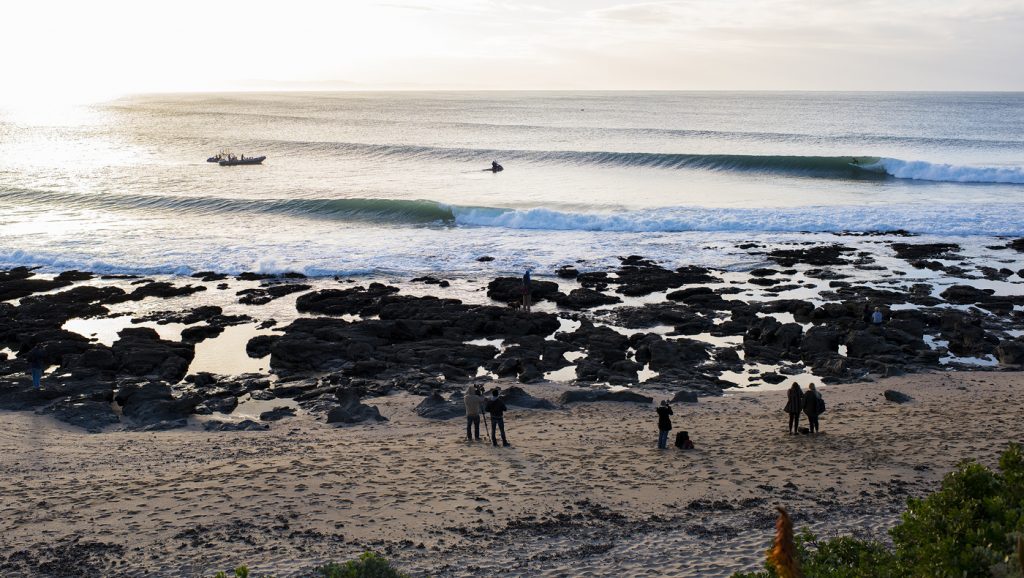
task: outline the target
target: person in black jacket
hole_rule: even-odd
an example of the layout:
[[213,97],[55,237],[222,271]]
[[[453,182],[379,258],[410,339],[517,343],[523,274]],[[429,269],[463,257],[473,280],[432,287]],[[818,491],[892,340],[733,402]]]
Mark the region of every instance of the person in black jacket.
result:
[[816,389],[812,382],[809,387],[808,391],[804,394],[803,403],[804,412],[807,416],[809,424],[809,430],[811,434],[819,432],[819,416],[821,412],[823,404],[820,394]]
[[41,345],[38,345],[29,351],[26,358],[28,363],[28,367],[30,371],[35,389],[41,389],[41,379],[45,366],[45,353]]
[[799,433],[799,428],[800,414],[803,408],[803,392],[798,383],[794,382],[788,392],[788,400],[784,410],[789,416],[789,434],[795,434]]
[[485,409],[491,415],[491,439],[494,446],[497,446],[496,429],[500,429],[502,443],[504,447],[509,447],[510,445],[506,438],[503,418],[503,414],[507,409],[506,404],[499,398],[500,388],[495,387],[492,391],[492,397],[487,401]]
[[658,417],[658,427],[659,431],[658,446],[659,449],[667,449],[667,441],[669,432],[672,428],[670,416],[674,414],[667,400],[663,400],[660,405],[656,410]]

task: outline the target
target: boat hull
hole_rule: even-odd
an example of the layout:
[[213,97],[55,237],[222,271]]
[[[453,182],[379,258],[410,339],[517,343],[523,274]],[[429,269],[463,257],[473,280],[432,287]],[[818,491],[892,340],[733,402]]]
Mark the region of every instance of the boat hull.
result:
[[266,158],[266,156],[262,156],[258,157],[241,159],[224,159],[217,162],[221,166],[253,165],[260,165]]

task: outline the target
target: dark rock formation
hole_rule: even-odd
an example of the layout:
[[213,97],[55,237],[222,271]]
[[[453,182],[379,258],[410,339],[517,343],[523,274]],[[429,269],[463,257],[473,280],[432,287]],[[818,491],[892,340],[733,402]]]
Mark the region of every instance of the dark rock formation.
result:
[[559,403],[564,404],[582,402],[596,402],[600,401],[621,402],[630,402],[648,404],[653,403],[653,398],[627,390],[614,391],[614,392],[601,390],[584,389],[580,390],[570,390],[563,393],[559,398]]
[[379,422],[388,420],[380,414],[377,407],[361,403],[358,392],[353,389],[342,389],[337,392],[338,406],[330,410],[327,415],[327,422],[349,424],[370,421]]
[[501,396],[507,405],[531,409],[553,410],[559,407],[549,400],[534,397],[521,388],[514,386],[506,388],[502,391]]
[[200,401],[198,396],[188,395],[176,399],[169,384],[157,382],[122,382],[116,393],[115,400],[121,405],[123,415],[138,424],[143,426],[155,424],[162,422],[175,422],[186,419],[193,411]]
[[560,307],[578,310],[613,304],[622,302],[619,297],[606,295],[597,291],[586,288],[578,288],[573,290],[567,295],[560,293],[555,296],[555,301]]
[[120,423],[119,417],[113,409],[110,400],[98,400],[77,396],[61,398],[36,412],[45,415],[50,415],[59,420],[68,424],[85,429],[88,433],[99,433],[109,426]]
[[777,249],[768,253],[768,257],[784,267],[791,267],[798,263],[802,263],[819,267],[851,264],[851,260],[847,258],[849,253],[853,253],[855,249],[837,244],[816,246],[808,248],[788,249]]
[[279,406],[268,411],[262,412],[259,417],[261,421],[277,421],[287,417],[293,417],[297,414],[294,408],[287,406]]
[[[487,295],[490,299],[504,303],[508,303],[513,301],[522,300],[523,290],[522,278],[516,277],[499,277],[489,283],[487,289]],[[546,299],[554,299],[559,292],[557,283],[531,279],[531,301],[536,303]]]
[[113,344],[112,349],[119,373],[136,377],[151,376],[173,383],[182,380],[194,356],[194,350],[191,345],[175,342],[161,340],[155,330],[148,328],[127,328],[118,332],[119,340]]
[[246,305],[262,305],[284,296],[294,293],[306,291],[312,288],[310,285],[297,283],[283,283],[279,284],[266,285],[259,288],[252,288],[239,291],[235,294],[240,296],[239,303]]
[[462,416],[465,416],[465,406],[461,397],[457,400],[451,399],[446,399],[441,395],[435,392],[425,398],[414,410],[417,415],[428,419],[447,420]]
[[892,402],[896,403],[901,404],[909,402],[914,399],[910,396],[895,390],[885,390],[883,394],[886,400]]

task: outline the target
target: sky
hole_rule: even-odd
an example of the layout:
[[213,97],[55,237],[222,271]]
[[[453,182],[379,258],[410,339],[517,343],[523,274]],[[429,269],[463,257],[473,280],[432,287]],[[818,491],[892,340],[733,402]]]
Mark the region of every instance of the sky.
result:
[[0,37],[0,100],[77,99],[104,98],[128,93],[237,90],[377,90],[382,89],[641,90],[1024,90],[1024,0],[676,0],[643,2],[591,0],[528,1],[456,0],[314,1],[174,2],[34,0],[4,3]]

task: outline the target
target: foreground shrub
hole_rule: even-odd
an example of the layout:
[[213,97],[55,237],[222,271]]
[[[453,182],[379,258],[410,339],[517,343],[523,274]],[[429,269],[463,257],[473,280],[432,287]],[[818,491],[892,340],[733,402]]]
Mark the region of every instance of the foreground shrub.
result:
[[[393,568],[385,558],[373,552],[365,552],[357,559],[341,564],[332,562],[316,568],[316,576],[324,578],[409,578],[408,575]],[[233,574],[234,578],[250,578],[248,567],[243,565],[235,569]],[[222,571],[215,574],[214,578],[229,578],[229,575]],[[261,578],[274,578],[268,575]]]
[[329,563],[317,569],[323,578],[409,578],[408,575],[393,568],[385,558],[373,552],[365,552],[356,561],[349,561],[342,565],[335,563]]
[[[1024,565],[1024,453],[1019,445],[1012,443],[1000,458],[998,473],[976,463],[966,463],[945,477],[939,491],[923,499],[911,499],[900,523],[890,531],[894,548],[889,549],[877,542],[842,537],[822,542],[806,530],[794,539],[795,559],[807,578],[991,578],[1022,578]],[[732,578],[782,578],[772,557],[779,542],[777,537],[764,572],[734,574]]]

